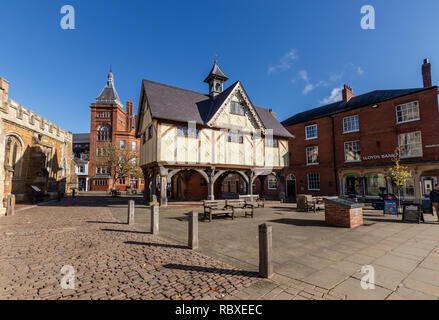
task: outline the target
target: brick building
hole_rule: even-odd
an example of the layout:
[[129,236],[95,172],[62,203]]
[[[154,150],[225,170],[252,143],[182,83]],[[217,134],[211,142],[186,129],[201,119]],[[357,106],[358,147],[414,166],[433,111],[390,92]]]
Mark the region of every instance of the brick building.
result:
[[5,78],[0,78],[0,211],[0,215],[5,214],[5,202],[9,194],[15,194],[17,202],[26,202],[34,200],[35,190],[39,190],[48,197],[56,198],[59,192],[68,193],[76,184],[72,160],[72,134],[59,127],[16,102],[9,99],[9,83]]
[[422,66],[423,88],[395,90],[378,90],[356,96],[348,85],[343,86],[343,100],[298,114],[284,121],[283,125],[297,138],[290,142],[291,155],[289,173],[287,177],[287,194],[293,198],[296,193],[318,195],[356,195],[366,199],[377,198],[383,190],[396,193],[396,188],[386,177],[387,171],[393,164],[392,160],[395,150],[399,147],[403,164],[408,166],[413,173],[403,191],[405,199],[414,198],[418,199],[428,194],[434,184],[438,182],[439,172],[439,130],[438,86],[432,86],[431,77],[431,66],[427,58]]
[[90,133],[80,133],[78,134],[73,134],[73,146],[74,162],[76,166],[75,170],[78,181],[78,187],[77,185],[79,191],[89,191],[89,184],[88,169],[90,149]]
[[[120,100],[114,85],[114,80],[112,71],[110,70],[106,85],[99,96],[91,106],[90,149],[89,174],[90,190],[107,190],[113,186],[117,189],[126,190],[128,187],[140,190],[144,188],[143,183],[143,179],[130,177],[128,178],[121,178],[115,181],[110,173],[110,169],[104,166],[100,165],[98,160],[103,154],[109,143],[115,144],[121,152],[121,157],[124,151],[131,151],[137,153],[140,146],[140,140],[135,137],[135,118],[132,101],[128,100],[126,104],[126,111]],[[132,160],[136,163],[136,158]]]

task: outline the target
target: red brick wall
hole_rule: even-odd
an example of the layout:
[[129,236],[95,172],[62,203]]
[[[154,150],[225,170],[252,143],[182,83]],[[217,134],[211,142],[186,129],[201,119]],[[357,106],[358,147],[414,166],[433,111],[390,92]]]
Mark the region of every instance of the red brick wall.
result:
[[[422,131],[423,157],[409,159],[406,161],[432,161],[439,160],[439,148],[425,148],[425,145],[430,145],[439,144],[439,118],[437,92],[433,89],[416,94],[391,100],[379,104],[378,108],[373,108],[370,106],[335,115],[334,118],[336,138],[336,158],[338,167],[355,167],[361,165],[374,165],[386,163],[391,164],[392,159],[369,160],[361,161],[361,163],[346,163],[344,156],[344,143],[350,141],[360,140],[361,150],[362,157],[387,154],[393,154],[398,144],[398,135],[402,133],[407,133],[417,131]],[[413,101],[419,101],[420,116],[420,120],[401,124],[396,124],[396,106]],[[343,134],[343,118],[353,115],[359,115],[360,132]]]
[[[382,164],[392,164],[392,159],[368,160],[351,163],[345,163],[344,142],[360,140],[361,152],[362,157],[374,155],[393,154],[398,144],[398,134],[418,131],[422,131],[423,157],[406,159],[401,162],[439,161],[439,148],[425,148],[426,145],[439,145],[439,119],[437,90],[433,89],[384,102],[379,104],[378,109],[369,106],[334,115],[334,126],[335,140],[332,134],[332,120],[330,116],[308,122],[293,125],[286,128],[297,138],[290,141],[290,166],[287,174],[295,174],[297,186],[297,194],[303,193],[315,195],[336,195],[336,176],[334,166],[334,161],[337,168],[350,167],[372,166]],[[419,101],[420,120],[396,125],[396,106],[413,101]],[[360,132],[343,134],[343,118],[352,115],[359,115]],[[319,149],[319,165],[311,166],[306,166],[306,146],[318,145]],[[320,191],[308,191],[307,186],[307,173],[320,173]],[[305,141],[305,127],[313,124],[318,124],[318,139]],[[334,139],[335,141],[335,159],[334,156]],[[340,193],[341,186],[338,187]]]
[[[287,127],[287,130],[297,138],[289,141],[290,159],[290,166],[287,175],[292,174],[296,177],[296,190],[297,194],[328,195],[336,195],[336,183],[333,153],[332,124],[331,118],[326,117],[319,119],[294,125]],[[306,148],[311,146],[318,146],[319,150],[319,165],[306,165]],[[308,190],[307,177],[308,173],[320,173],[320,191],[316,191]],[[305,127],[314,124],[318,125],[318,139],[306,140]]]
[[[128,101],[127,103],[128,113],[117,105],[109,105],[91,104],[90,145],[89,178],[92,178],[96,173],[96,151],[98,146],[106,143],[97,141],[97,131],[100,126],[106,124],[111,126],[112,141],[113,141],[119,146],[121,140],[126,140],[126,148],[131,148],[132,141],[137,141],[137,151],[140,151],[141,144],[140,143],[140,139],[136,139],[135,134],[135,128],[131,128],[130,123],[129,114],[132,113],[132,102]],[[105,119],[96,117],[98,112],[111,112],[112,115],[111,119]],[[109,186],[96,186],[93,182],[91,185],[91,190],[107,190]],[[125,190],[129,185],[129,179],[126,179],[126,184],[121,185],[117,185],[117,189]],[[139,178],[138,183],[138,189],[143,189],[144,187]],[[140,162],[140,158],[138,158],[137,162]],[[113,185],[112,180],[109,185]]]

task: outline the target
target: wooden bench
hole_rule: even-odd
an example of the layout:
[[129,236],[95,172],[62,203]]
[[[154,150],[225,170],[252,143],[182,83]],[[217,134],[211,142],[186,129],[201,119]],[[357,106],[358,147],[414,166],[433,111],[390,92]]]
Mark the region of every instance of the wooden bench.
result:
[[249,203],[245,200],[239,199],[241,200],[228,200],[226,201],[226,205],[233,210],[233,214],[234,216],[238,213],[244,213],[246,217],[251,216],[252,219],[254,216],[254,210],[255,204],[257,207],[257,204],[253,203]]
[[240,200],[244,200],[248,203],[254,203],[258,206],[256,207],[260,207],[264,208],[265,206],[265,201],[264,199],[259,197],[259,195],[240,195],[239,198]]
[[324,204],[319,198],[313,198],[312,195],[297,195],[297,209],[301,211],[305,211],[307,212],[312,211],[316,213],[318,209],[319,210],[323,210],[325,209]]
[[234,219],[234,210],[228,207],[225,200],[206,200],[203,202],[204,210],[204,221],[209,215],[209,222],[211,222],[214,215],[219,215],[231,216],[232,220]]

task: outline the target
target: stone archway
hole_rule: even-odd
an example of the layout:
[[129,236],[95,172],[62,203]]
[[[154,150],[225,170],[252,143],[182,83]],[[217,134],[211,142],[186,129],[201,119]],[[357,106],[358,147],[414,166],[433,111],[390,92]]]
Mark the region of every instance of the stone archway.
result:
[[249,178],[244,172],[237,170],[221,170],[216,173],[212,180],[215,198],[221,197],[222,198],[237,198],[241,194],[248,194],[251,187],[249,183]]
[[208,194],[208,183],[209,179],[206,173],[201,170],[192,168],[185,169],[180,169],[172,170],[167,177],[167,181],[171,186],[171,199],[175,200],[186,201],[192,200],[197,201],[206,199]]

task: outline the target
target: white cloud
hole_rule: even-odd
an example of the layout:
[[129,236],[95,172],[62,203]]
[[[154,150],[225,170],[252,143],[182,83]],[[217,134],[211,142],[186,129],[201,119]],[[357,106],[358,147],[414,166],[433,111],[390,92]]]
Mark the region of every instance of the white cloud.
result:
[[291,49],[290,51],[284,54],[284,55],[276,66],[269,66],[268,70],[268,74],[270,74],[279,70],[284,71],[289,69],[293,66],[292,62],[299,59],[298,53],[298,49]]
[[305,86],[305,87],[302,92],[305,96],[307,94],[316,88],[315,87],[313,84],[309,83]]
[[308,72],[306,70],[302,70],[300,71],[299,72],[299,78],[307,82],[309,81]]
[[363,75],[364,74],[364,70],[359,66],[357,68],[357,72],[359,75]]
[[332,89],[330,96],[320,101],[321,104],[328,104],[336,102],[342,100],[342,93],[343,87],[337,87]]

